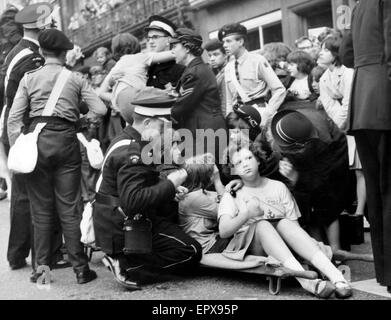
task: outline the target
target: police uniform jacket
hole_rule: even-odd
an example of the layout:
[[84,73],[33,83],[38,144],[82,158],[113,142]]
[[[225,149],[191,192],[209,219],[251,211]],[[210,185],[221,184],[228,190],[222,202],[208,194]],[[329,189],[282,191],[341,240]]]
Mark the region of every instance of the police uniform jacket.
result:
[[[41,116],[57,79],[63,68],[61,64],[50,63],[37,70],[32,71],[25,74],[21,81],[12,106],[10,112],[8,120],[8,134],[11,145],[15,142],[23,126],[23,118],[27,109],[29,118],[35,118]],[[75,73],[72,73],[62,91],[53,112],[52,117],[58,117],[66,120],[72,123],[76,123],[80,115],[79,104],[83,100],[88,107],[89,111],[86,116],[91,122],[98,122],[101,117],[106,114],[107,108],[93,90],[86,79],[84,79]]]
[[221,128],[225,129],[226,125],[222,114],[220,98],[216,78],[211,69],[204,63],[200,57],[195,57],[186,68],[178,83],[177,90],[180,95],[173,107],[171,113],[176,129],[185,128],[190,130],[195,138],[196,129],[208,129],[217,130]]
[[[140,133],[128,125],[118,137],[113,140],[109,148],[119,141],[126,139],[135,140],[128,146],[123,146],[118,148],[111,153],[106,162],[103,169],[103,178],[96,201],[94,204],[93,219],[97,244],[106,254],[116,254],[121,253],[124,246],[124,239],[123,230],[124,218],[119,212],[117,208],[120,207],[126,215],[131,217],[136,214],[141,213],[151,219],[153,226],[164,220],[172,221],[173,216],[177,216],[177,212],[172,206],[172,201],[175,197],[175,188],[171,181],[159,178],[159,173],[154,165],[146,165],[141,162],[141,154],[140,150],[142,145]],[[103,195],[104,201],[100,201],[99,194]]]
[[9,53],[4,64],[5,68],[5,73],[14,57],[20,52],[24,49],[28,48],[32,50],[33,54],[27,56],[20,60],[14,67],[11,73],[7,86],[7,90],[5,93],[5,99],[7,108],[5,113],[5,117],[4,130],[2,134],[2,141],[7,145],[9,144],[7,134],[7,125],[6,121],[16,93],[20,82],[25,73],[36,69],[40,67],[44,64],[44,59],[39,53],[39,46],[35,43],[29,40],[23,38]]
[[348,149],[346,136],[327,115],[325,111],[321,111],[311,108],[302,108],[296,110],[303,114],[310,120],[317,130],[318,138],[312,140],[308,145],[296,147],[285,147],[280,150],[283,157],[287,157],[299,173],[298,181],[292,189],[294,195],[299,205],[304,220],[311,219],[315,217],[310,213],[308,205],[313,205],[317,209],[316,216],[321,219],[326,226],[335,221],[345,206],[345,194],[347,187],[349,168]]
[[149,69],[148,74],[147,86],[150,86],[161,89],[165,89],[165,86],[170,82],[175,89],[178,82],[182,75],[185,68],[183,65],[176,64],[175,61],[170,61],[168,62],[155,64],[151,65]]
[[[349,60],[349,56],[352,48],[349,44],[353,46],[354,62],[355,73],[353,83],[352,95],[349,116],[349,120],[350,130],[359,130],[363,129],[378,130],[391,130],[391,108],[390,108],[391,96],[391,1],[387,0],[372,1],[368,0],[364,1],[360,1],[353,10],[351,35],[352,41],[345,39],[345,45],[343,49],[342,56],[343,60]],[[349,33],[345,36],[349,37]]]

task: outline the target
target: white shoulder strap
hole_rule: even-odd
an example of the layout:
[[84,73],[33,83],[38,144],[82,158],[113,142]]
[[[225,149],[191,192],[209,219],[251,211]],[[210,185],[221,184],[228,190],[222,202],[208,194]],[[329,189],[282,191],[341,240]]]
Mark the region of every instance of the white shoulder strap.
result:
[[68,79],[71,74],[71,71],[70,71],[64,67],[60,73],[57,79],[54,87],[49,98],[44,110],[43,111],[42,116],[51,116],[58,101],[59,97],[62,92],[65,85]]
[[130,143],[134,140],[127,139],[123,139],[125,140],[121,140],[114,144],[107,152],[104,159],[102,166],[101,173],[97,182],[96,187],[96,192],[99,192],[100,187],[103,180],[103,172],[105,164],[108,158],[111,154],[114,151],[119,148],[123,146],[130,145]]
[[33,52],[31,49],[27,48],[26,48],[22,50],[17,54],[14,57],[11,61],[7,69],[6,74],[4,86],[5,90],[4,93],[6,93],[7,88],[9,79],[12,71],[16,64],[22,59],[28,55],[33,54]]
[[240,84],[237,79],[236,74],[235,67],[235,63],[233,60],[233,62],[230,66],[229,70],[231,74],[230,75],[232,79],[231,79],[239,96],[240,96],[243,102],[249,102],[250,100],[249,98]]
[[88,144],[88,142],[84,135],[83,134],[79,132],[78,134],[77,132],[77,137],[79,141],[83,144],[83,146],[87,148]]

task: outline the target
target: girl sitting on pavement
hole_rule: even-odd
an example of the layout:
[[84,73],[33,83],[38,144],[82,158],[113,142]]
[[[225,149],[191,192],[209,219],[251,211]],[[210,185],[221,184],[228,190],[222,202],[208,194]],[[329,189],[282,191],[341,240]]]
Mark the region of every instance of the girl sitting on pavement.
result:
[[292,195],[284,184],[260,175],[265,162],[263,152],[252,145],[248,147],[234,147],[229,151],[232,168],[235,174],[240,177],[244,185],[236,194],[225,193],[222,197],[218,212],[219,232],[221,238],[233,238],[225,250],[238,254],[251,253],[255,255],[270,255],[280,261],[284,267],[300,271],[305,270],[295,258],[288,246],[296,253],[322,272],[330,281],[317,280],[297,279],[303,288],[319,298],[328,298],[334,291],[337,298],[346,298],[352,295],[352,289],[350,285],[344,278],[342,274],[330,261],[320,249],[315,240],[310,237],[300,226],[297,220],[300,216],[300,212]]

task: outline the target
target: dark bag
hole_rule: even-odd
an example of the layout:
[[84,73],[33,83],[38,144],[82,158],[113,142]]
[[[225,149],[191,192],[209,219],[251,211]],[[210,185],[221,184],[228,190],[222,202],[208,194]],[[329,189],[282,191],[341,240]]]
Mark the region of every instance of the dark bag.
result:
[[124,254],[148,254],[152,253],[152,224],[150,220],[139,214],[134,216],[133,218],[129,218],[125,219],[123,230],[124,230],[124,248],[123,250]]

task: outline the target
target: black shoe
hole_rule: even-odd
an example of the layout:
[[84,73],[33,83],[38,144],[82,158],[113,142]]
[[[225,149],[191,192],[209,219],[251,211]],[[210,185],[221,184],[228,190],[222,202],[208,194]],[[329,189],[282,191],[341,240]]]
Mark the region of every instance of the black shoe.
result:
[[391,286],[387,286],[387,292],[390,293],[391,293]]
[[84,284],[89,282],[97,278],[97,275],[95,271],[91,270],[86,270],[88,271],[84,271],[78,272],[76,275],[78,285],[79,284]]
[[[30,277],[30,282],[35,283],[37,283],[38,279],[45,274],[43,272],[39,273],[35,271],[37,270],[33,270],[32,275]],[[46,277],[44,277],[42,281],[42,284],[46,284]],[[52,280],[49,274],[49,281],[52,282]]]
[[57,263],[53,265],[52,269],[62,269],[67,268],[72,266],[71,263],[64,259],[61,260],[57,262]]
[[121,269],[119,265],[119,261],[110,257],[106,255],[105,255],[102,261],[107,268],[111,271],[114,277],[114,278],[120,285],[129,290],[140,290],[141,288],[137,279],[132,279],[132,277],[130,277],[130,274],[122,270]]
[[11,270],[16,270],[24,268],[27,264],[25,259],[22,260],[11,263],[10,262],[10,266]]

